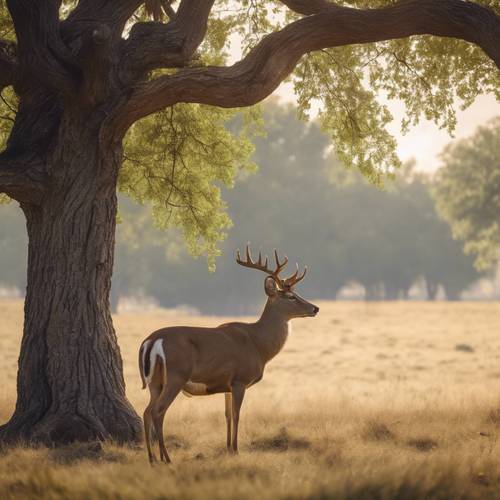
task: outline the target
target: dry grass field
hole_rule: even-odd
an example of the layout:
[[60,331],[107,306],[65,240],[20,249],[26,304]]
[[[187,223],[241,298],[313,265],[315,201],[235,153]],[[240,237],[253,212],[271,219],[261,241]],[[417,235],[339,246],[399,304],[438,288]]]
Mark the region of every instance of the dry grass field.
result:
[[[149,467],[144,450],[107,445],[78,445],[58,450],[11,449],[0,452],[0,498],[100,499],[167,498],[195,499],[200,498],[351,498],[500,498],[500,354],[500,305],[492,303],[322,303],[318,318],[294,321],[293,332],[283,352],[269,364],[262,382],[248,391],[243,407],[240,436],[240,456],[230,457],[225,454],[225,428],[223,395],[189,399],[181,395],[166,415],[165,432],[174,465]],[[136,364],[137,349],[141,339],[154,328],[176,324],[214,325],[229,318],[181,317],[172,312],[161,311],[144,314],[120,314],[114,321],[123,353],[128,396],[141,414],[146,402],[146,391],[141,391]],[[15,379],[23,310],[20,302],[0,301],[0,366],[2,381],[0,421],[7,420],[15,402]]]

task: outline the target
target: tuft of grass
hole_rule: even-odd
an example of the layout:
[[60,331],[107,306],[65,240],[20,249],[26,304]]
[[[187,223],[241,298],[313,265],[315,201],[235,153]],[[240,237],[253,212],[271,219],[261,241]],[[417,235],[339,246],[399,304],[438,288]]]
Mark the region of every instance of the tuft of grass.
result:
[[500,409],[493,409],[489,411],[488,416],[486,420],[486,422],[494,425],[500,425]]
[[433,450],[438,447],[438,443],[434,439],[423,437],[418,438],[414,438],[407,441],[408,446],[422,452],[428,452]]
[[369,440],[378,441],[385,441],[394,440],[395,436],[393,432],[388,428],[386,424],[381,422],[375,421],[369,421],[366,425],[363,435],[365,439]]

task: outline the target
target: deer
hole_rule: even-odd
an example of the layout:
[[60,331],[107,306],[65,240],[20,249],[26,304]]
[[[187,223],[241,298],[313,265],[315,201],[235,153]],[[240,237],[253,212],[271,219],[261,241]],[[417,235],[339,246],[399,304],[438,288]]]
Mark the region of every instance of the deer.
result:
[[143,416],[145,439],[150,464],[158,462],[152,450],[153,432],[158,440],[160,460],[165,463],[171,463],[164,441],[163,426],[165,414],[177,396],[182,392],[189,397],[211,395],[221,393],[225,394],[226,440],[227,451],[232,454],[238,454],[238,431],[240,412],[246,390],[262,379],[266,364],[282,350],[289,333],[290,319],[316,316],[320,308],[297,295],[294,288],[306,276],[307,266],[300,275],[298,263],[295,273],[286,279],[279,276],[289,262],[286,254],[281,262],[275,249],[274,254],[276,265],[275,269],[269,269],[267,255],[263,261],[261,252],[254,262],[248,244],[244,261],[238,249],[236,256],[237,265],[265,272],[264,289],[267,300],[260,318],[254,323],[234,322],[222,324],[214,328],[185,326],[175,326],[160,329],[150,334],[142,343],[139,350],[139,369],[143,387],[149,389],[150,399]]

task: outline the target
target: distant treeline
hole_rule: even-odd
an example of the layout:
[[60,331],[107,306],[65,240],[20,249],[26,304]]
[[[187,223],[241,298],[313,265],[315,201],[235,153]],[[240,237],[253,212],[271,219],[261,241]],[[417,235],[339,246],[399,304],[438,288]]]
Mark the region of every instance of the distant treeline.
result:
[[[263,273],[242,268],[234,262],[234,251],[251,241],[253,250],[271,254],[273,247],[288,255],[292,264],[308,265],[308,276],[298,288],[307,297],[334,299],[342,288],[354,282],[363,286],[366,299],[404,299],[418,278],[425,283],[428,298],[432,300],[441,287],[448,299],[458,299],[461,292],[480,277],[473,267],[473,258],[464,255],[461,243],[453,240],[448,225],[438,217],[431,194],[431,180],[407,165],[398,173],[394,182],[387,181],[383,190],[376,188],[355,172],[346,170],[336,162],[329,149],[330,141],[314,124],[305,124],[297,120],[294,109],[269,104],[264,113],[266,136],[256,138],[254,159],[259,168],[256,174],[243,174],[234,188],[223,193],[234,225],[229,231],[214,273],[209,273],[205,259],[194,260],[186,252],[181,236],[174,231],[163,233],[153,228],[148,207],[135,205],[125,199],[121,199],[113,290],[114,304],[122,296],[146,295],[153,298],[162,306],[171,307],[188,303],[204,312],[235,313],[249,312],[263,301]],[[26,247],[22,218],[16,207],[3,208],[0,238],[0,282],[8,286],[24,287]]]

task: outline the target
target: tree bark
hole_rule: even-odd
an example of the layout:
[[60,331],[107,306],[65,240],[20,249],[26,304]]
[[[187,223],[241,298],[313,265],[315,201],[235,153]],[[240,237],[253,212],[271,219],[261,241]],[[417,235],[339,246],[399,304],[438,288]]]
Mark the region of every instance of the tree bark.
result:
[[120,442],[138,440],[141,436],[140,420],[126,398],[121,356],[109,311],[109,298],[113,260],[117,202],[115,192],[117,175],[122,156],[121,145],[101,144],[98,135],[99,126],[84,116],[65,118],[59,130],[58,145],[48,159],[47,170],[51,172],[51,183],[47,194],[40,205],[23,204],[29,238],[28,281],[25,309],[25,324],[20,356],[17,384],[18,398],[14,414],[9,422],[0,429],[0,438],[5,442],[24,440],[52,445],[99,439],[112,439]]

